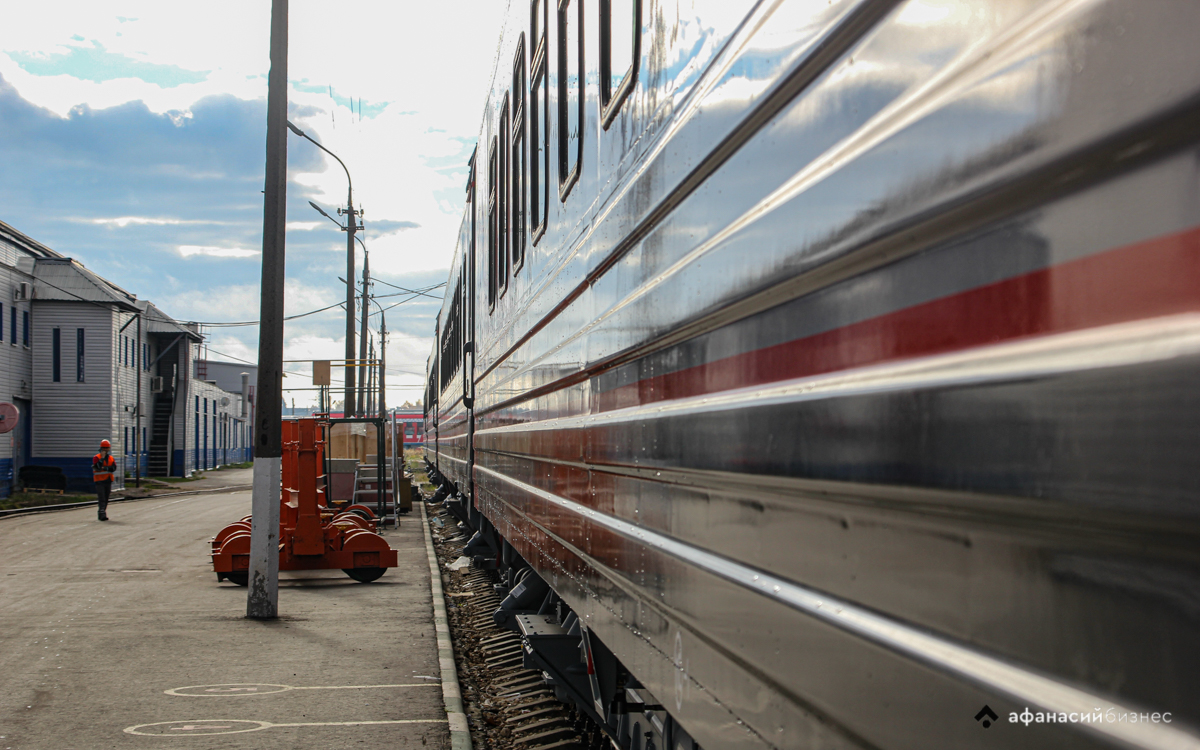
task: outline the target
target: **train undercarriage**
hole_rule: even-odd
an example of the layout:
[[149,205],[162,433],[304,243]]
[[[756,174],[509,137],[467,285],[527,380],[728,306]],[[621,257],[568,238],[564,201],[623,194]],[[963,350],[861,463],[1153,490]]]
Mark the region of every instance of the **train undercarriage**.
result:
[[[509,693],[518,698],[533,689],[547,689],[562,706],[556,713],[566,719],[544,730],[549,742],[536,747],[638,750],[697,750],[701,747],[671,715],[665,707],[610,650],[502,535],[432,464],[426,463],[427,474],[437,489],[428,504],[444,509],[457,525],[463,544],[459,561],[486,576],[499,601],[486,625],[520,639],[520,667],[540,673],[540,679],[520,681],[520,692]],[[537,704],[527,715],[540,720]],[[491,644],[501,639],[490,636]]]

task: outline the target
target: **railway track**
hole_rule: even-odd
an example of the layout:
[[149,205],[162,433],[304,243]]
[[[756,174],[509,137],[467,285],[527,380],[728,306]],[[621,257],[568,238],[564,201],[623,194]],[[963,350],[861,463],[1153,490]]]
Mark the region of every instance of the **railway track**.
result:
[[474,748],[504,750],[599,750],[612,745],[591,719],[557,697],[552,682],[540,671],[526,666],[525,649],[519,634],[495,626],[492,615],[506,592],[497,591],[497,577],[491,572],[468,567],[453,568],[467,540],[450,514],[437,506],[432,506],[428,518],[441,573],[454,651]]

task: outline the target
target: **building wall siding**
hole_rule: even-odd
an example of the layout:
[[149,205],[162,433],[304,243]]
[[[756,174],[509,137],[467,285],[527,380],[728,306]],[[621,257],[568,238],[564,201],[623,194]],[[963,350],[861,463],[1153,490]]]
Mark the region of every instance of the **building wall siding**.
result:
[[[33,393],[37,421],[33,432],[32,463],[61,466],[67,476],[69,488],[91,489],[90,461],[102,439],[113,441],[113,454],[120,467],[123,457],[119,434],[114,434],[117,404],[113,387],[114,369],[113,335],[119,324],[112,308],[82,302],[36,302],[36,314],[32,315],[32,367]],[[85,382],[76,382],[76,328],[85,328]],[[61,382],[52,381],[52,330],[55,326],[61,329]],[[114,487],[121,486],[120,473]]]
[[[14,301],[13,289],[21,282],[32,283],[33,278],[15,267],[20,253],[16,248],[0,239],[0,327],[0,394],[0,401],[16,402],[20,400],[28,403],[32,402],[32,350],[22,345],[19,330],[15,338],[11,330],[10,317],[12,308],[18,310],[18,322],[22,318],[21,313],[29,308],[29,301]],[[17,429],[0,435],[0,497],[7,497],[11,492],[17,479],[14,458],[18,440],[25,440],[26,428],[25,423],[34,416],[26,410],[21,411]],[[29,446],[25,446],[28,457]]]
[[[142,363],[142,345],[149,342],[146,326],[142,325],[140,339],[138,323],[134,313],[119,312],[114,314],[113,337],[113,391],[116,395],[113,413],[114,421],[112,429],[114,453],[123,471],[135,472],[135,446],[140,454],[141,470],[144,476],[148,447],[144,442],[135,439],[136,433],[145,428],[146,439],[149,439],[152,416],[153,396],[150,391],[150,373],[144,371]],[[138,380],[141,380],[141,401],[138,405]],[[119,330],[128,323],[126,330]],[[141,415],[140,424],[138,419],[139,409]]]

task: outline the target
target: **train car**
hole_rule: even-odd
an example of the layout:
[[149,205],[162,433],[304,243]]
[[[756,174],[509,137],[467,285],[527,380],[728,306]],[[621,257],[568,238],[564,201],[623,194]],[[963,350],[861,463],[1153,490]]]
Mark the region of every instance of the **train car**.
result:
[[[510,591],[495,619],[520,631],[559,696],[591,715],[619,748],[1200,748],[1200,482],[1197,463],[1200,416],[1200,4],[1119,0],[761,0],[512,0],[505,19],[467,187],[467,203],[428,374],[426,454],[440,494],[474,534],[467,550]],[[552,613],[559,641],[529,633],[532,612]]]

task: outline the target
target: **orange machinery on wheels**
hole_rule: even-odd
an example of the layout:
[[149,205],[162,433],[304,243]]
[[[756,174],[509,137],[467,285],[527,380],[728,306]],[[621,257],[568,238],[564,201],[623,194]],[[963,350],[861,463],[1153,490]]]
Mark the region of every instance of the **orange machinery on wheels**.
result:
[[[326,424],[315,418],[283,420],[283,447],[279,558],[279,570],[340,569],[359,582],[373,581],[398,564],[397,554],[376,531],[376,517],[369,507],[357,504],[341,509],[330,507],[320,481],[324,459]],[[219,581],[226,579],[244,587],[248,582],[251,518],[247,516],[223,528],[212,540],[212,562]]]

